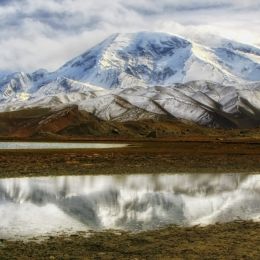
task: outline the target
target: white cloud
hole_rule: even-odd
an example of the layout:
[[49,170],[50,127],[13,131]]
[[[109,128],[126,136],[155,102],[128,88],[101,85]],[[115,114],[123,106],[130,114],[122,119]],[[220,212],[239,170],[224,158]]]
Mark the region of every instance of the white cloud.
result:
[[123,0],[112,0],[108,1],[100,0],[19,0],[7,1],[0,0],[0,70],[20,70],[31,71],[43,67],[53,71],[69,59],[83,52],[112,33],[119,32],[133,32],[142,30],[165,31],[189,36],[195,32],[214,33],[230,38],[253,44],[260,44],[259,26],[260,6],[259,0],[203,0],[198,1],[192,0],[178,0],[174,1],[168,0],[131,0],[127,2]]

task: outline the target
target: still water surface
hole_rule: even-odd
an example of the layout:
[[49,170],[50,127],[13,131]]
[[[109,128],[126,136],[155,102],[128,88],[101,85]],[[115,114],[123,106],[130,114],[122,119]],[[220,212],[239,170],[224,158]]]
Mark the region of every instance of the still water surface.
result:
[[142,230],[153,229],[170,224],[187,225],[201,224],[205,225],[218,222],[225,222],[240,219],[246,220],[250,219],[259,220],[260,214],[260,175],[254,174],[250,175],[238,174],[163,174],[159,175],[133,175],[58,177],[10,179],[0,179],[0,238],[28,237],[66,232],[86,231],[90,229],[99,230],[109,229]]
[[30,149],[101,149],[116,148],[120,148],[128,146],[127,144],[109,143],[76,143],[60,142],[54,143],[56,142],[0,142],[0,150]]

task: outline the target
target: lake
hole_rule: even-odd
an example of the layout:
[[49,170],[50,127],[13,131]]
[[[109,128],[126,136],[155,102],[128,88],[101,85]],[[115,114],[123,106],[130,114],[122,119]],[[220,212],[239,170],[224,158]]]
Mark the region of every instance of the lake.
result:
[[111,143],[83,143],[57,142],[0,142],[0,150],[14,150],[29,149],[27,150],[34,149],[40,149],[38,150],[45,149],[101,149],[118,148],[122,148],[128,146],[127,144]]
[[212,224],[218,222],[226,222],[238,219],[247,220],[259,220],[260,214],[260,175],[255,174],[157,174],[141,174],[139,175],[82,176],[0,179],[0,238],[15,238],[39,236],[50,234],[54,235],[61,232],[72,232],[94,230],[117,229],[137,231],[151,229],[155,229],[171,224],[175,224],[183,226]]

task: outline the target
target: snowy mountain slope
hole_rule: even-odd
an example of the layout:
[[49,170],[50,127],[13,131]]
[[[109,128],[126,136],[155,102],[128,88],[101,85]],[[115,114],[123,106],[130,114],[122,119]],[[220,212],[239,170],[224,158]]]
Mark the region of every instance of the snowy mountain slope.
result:
[[160,33],[141,32],[133,34],[117,34],[112,36],[103,42],[82,55],[74,59],[66,64],[54,73],[55,74],[109,88],[114,87],[125,87],[137,85],[165,85],[196,80],[208,80],[220,83],[229,83],[251,81],[256,81],[260,80],[260,66],[257,60],[260,56],[260,50],[254,47],[232,42],[223,42],[217,47],[212,48],[206,45],[199,44],[175,35]]
[[22,72],[17,72],[19,73],[15,73],[8,75],[6,75],[1,78],[0,79],[0,100],[3,99],[7,99],[20,93],[27,93],[33,85],[30,75]]
[[88,112],[103,120],[126,121],[165,116],[194,122],[202,125],[211,126],[248,127],[260,126],[260,48],[222,39],[217,42],[211,43],[199,41],[192,41],[175,35],[160,33],[141,32],[133,34],[115,34],[83,54],[67,63],[55,72],[51,72],[41,69],[31,74],[22,72],[0,75],[0,111],[10,111],[36,107],[50,108],[55,110],[76,104],[80,110]]
[[[69,80],[64,80],[51,83],[45,86],[25,100],[14,98],[12,100],[1,102],[0,111],[9,111],[35,107],[50,108],[54,111],[72,105],[77,105],[80,110],[88,112],[103,120],[124,121],[138,120],[151,118],[155,119],[161,116],[166,116],[171,118],[194,122],[201,125],[217,127],[252,127],[260,125],[260,85],[255,84],[238,88],[231,86],[225,86],[220,84],[202,81],[198,81],[164,87],[135,87],[123,89],[121,88],[108,90]],[[51,91],[47,92],[44,88],[49,86],[52,89],[58,91]]]
[[43,86],[62,77],[106,88],[113,88],[120,87],[125,88],[135,86],[147,86],[160,85],[165,86],[177,83],[183,83],[196,80],[207,80],[223,84],[229,84],[246,83],[260,80],[260,49],[256,47],[220,38],[213,43],[208,40],[199,39],[194,41],[170,34],[163,33],[139,32],[141,33],[123,34],[114,34],[102,42],[81,55],[70,61],[54,72],[49,73],[48,71],[41,69],[31,74],[21,73],[12,74],[3,80],[4,76],[0,74],[0,88],[2,93],[5,89],[11,95],[10,89],[14,89],[22,92],[25,80],[28,92],[34,92]]

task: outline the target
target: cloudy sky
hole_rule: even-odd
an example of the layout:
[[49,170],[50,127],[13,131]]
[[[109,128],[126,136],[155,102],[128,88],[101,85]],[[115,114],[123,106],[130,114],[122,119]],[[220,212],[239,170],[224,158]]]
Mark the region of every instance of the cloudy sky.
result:
[[147,30],[154,31],[163,31],[192,37],[196,34],[205,35],[212,33],[247,43],[260,46],[260,0],[130,0],[10,0],[0,0],[0,71],[13,70],[33,71],[39,68],[45,68],[49,70],[54,70],[71,58],[83,52],[112,33],[121,32],[131,32]]

